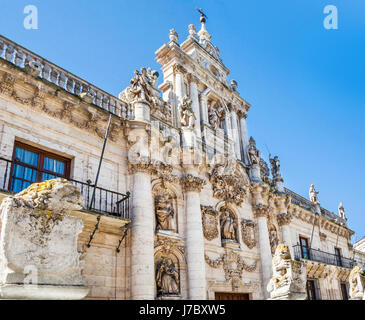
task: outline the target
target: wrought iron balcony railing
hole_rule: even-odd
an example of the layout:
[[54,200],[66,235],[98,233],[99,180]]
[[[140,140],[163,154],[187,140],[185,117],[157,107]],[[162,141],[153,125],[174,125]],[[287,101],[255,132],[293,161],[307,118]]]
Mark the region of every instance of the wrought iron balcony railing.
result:
[[294,252],[294,259],[298,260],[303,259],[314,261],[346,268],[353,268],[355,264],[355,260],[347,258],[334,254],[313,249],[302,247],[298,245],[293,246]]
[[[87,210],[106,215],[110,215],[124,219],[129,219],[129,205],[130,193],[128,192],[124,194],[99,187],[96,187],[95,196],[92,204],[90,210],[89,209],[89,203],[93,193],[94,185],[90,183],[77,181],[72,179],[66,179],[69,181],[76,186],[77,186],[84,198],[84,204],[83,209]],[[15,166],[20,166],[25,168],[22,171],[23,177],[16,177],[24,180],[24,176],[27,168],[33,171],[32,176],[37,177],[44,176],[41,174],[45,173],[48,178],[50,176],[49,172],[44,171],[25,164],[24,163],[18,164],[16,160],[13,161],[0,157],[0,190],[12,193],[15,193],[14,183],[15,177]],[[65,178],[62,176],[58,176],[54,173],[51,173],[52,178],[60,177]],[[25,189],[25,186],[21,189]]]

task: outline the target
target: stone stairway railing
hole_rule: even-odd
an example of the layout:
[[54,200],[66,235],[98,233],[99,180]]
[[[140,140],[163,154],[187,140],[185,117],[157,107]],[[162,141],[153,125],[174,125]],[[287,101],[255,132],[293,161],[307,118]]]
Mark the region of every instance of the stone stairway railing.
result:
[[68,92],[74,95],[84,98],[88,102],[93,104],[123,119],[129,119],[130,115],[128,105],[123,101],[69,72],[10,40],[0,35],[0,59],[3,59],[26,71],[31,70],[31,74],[45,80],[50,82]]

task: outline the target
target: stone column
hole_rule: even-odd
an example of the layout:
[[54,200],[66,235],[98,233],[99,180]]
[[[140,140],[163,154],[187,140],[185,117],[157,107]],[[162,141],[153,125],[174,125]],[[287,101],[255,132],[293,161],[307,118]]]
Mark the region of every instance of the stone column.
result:
[[209,123],[208,114],[208,98],[204,91],[202,94],[201,92],[200,98],[201,116],[201,120],[206,123]]
[[180,120],[179,107],[182,102],[183,99],[186,94],[185,90],[184,79],[183,74],[187,71],[180,65],[174,65],[173,69],[175,76],[175,91],[176,101],[177,119],[177,123],[180,123]]
[[293,249],[291,237],[290,228],[289,226],[291,222],[292,218],[293,217],[289,214],[284,212],[284,213],[279,214],[277,217],[278,223],[282,230],[282,237],[283,241],[289,248],[291,256],[294,257],[293,253]]
[[131,298],[135,300],[146,299],[154,300],[154,236],[153,213],[153,205],[151,184],[150,167],[149,163],[130,164],[130,171],[133,175],[132,208],[131,241]]
[[242,158],[245,164],[249,165],[250,163],[248,157],[248,149],[249,141],[248,136],[246,123],[247,113],[241,111],[239,114],[240,120],[241,141],[242,147],[243,158]]
[[269,186],[263,183],[251,183],[251,190],[253,198],[253,213],[257,220],[258,232],[258,240],[259,244],[261,261],[262,273],[262,287],[264,298],[267,299],[269,295],[266,289],[271,277],[272,269],[272,257],[269,236],[267,221],[268,215],[272,213],[273,208],[266,204],[264,200],[264,194],[269,191]]
[[190,74],[189,80],[190,82],[190,98],[192,102],[192,107],[194,114],[196,118],[195,123],[195,131],[196,135],[200,140],[201,136],[200,118],[199,97],[198,89],[197,87],[198,79],[194,76]]
[[237,119],[236,110],[234,107],[231,107],[231,118],[232,134],[235,145],[235,151],[236,157],[237,159],[241,159],[240,143],[239,138],[238,127],[238,123]]
[[189,300],[206,300],[206,282],[204,248],[204,241],[201,215],[200,198],[200,192],[205,182],[204,179],[199,178],[194,171],[188,170],[184,177],[181,180],[185,196],[186,220],[186,246],[187,250],[186,257],[188,273],[188,284]]

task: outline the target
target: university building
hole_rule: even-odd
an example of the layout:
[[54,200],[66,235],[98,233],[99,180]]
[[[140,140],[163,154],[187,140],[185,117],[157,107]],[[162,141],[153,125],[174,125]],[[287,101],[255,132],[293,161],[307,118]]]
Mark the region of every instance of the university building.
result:
[[[227,79],[230,71],[222,62],[220,50],[213,43],[203,15],[198,33],[193,24],[189,25],[186,38],[181,39],[174,29],[170,30],[169,40],[156,51],[156,60],[162,68],[162,84],[157,87],[158,73],[150,68],[142,68],[131,75],[131,83],[116,97],[4,37],[0,38],[0,201],[25,189],[34,183],[57,178],[65,178],[79,190],[83,200],[82,207],[69,215],[83,222],[76,245],[82,267],[83,285],[88,288],[85,299],[268,299],[270,295],[267,289],[273,274],[273,257],[279,244],[287,244],[291,258],[303,267],[305,279],[304,290],[308,299],[348,299],[350,290],[349,278],[352,269],[365,261],[364,246],[354,249],[351,243],[352,234],[341,203],[338,215],[321,207],[314,185],[310,187],[309,200],[284,187],[286,178],[281,175],[279,157],[274,157],[266,163],[246,127],[251,106],[240,94],[237,81]],[[100,158],[107,129],[108,133],[98,180],[95,185]],[[42,265],[32,258],[41,273],[48,260],[41,257]],[[2,243],[4,253],[16,261],[17,257]],[[8,276],[0,286],[11,283]],[[28,257],[25,250],[20,256]],[[15,244],[12,250],[20,250]]]

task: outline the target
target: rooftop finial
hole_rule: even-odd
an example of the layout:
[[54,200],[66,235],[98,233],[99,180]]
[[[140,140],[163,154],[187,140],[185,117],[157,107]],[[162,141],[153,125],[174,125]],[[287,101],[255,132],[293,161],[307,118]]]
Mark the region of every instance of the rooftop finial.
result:
[[205,41],[210,41],[211,37],[211,36],[206,29],[205,26],[206,19],[208,18],[205,14],[202,9],[200,9],[196,8],[196,9],[200,14],[201,29],[198,34],[200,40],[200,44],[201,43]]

